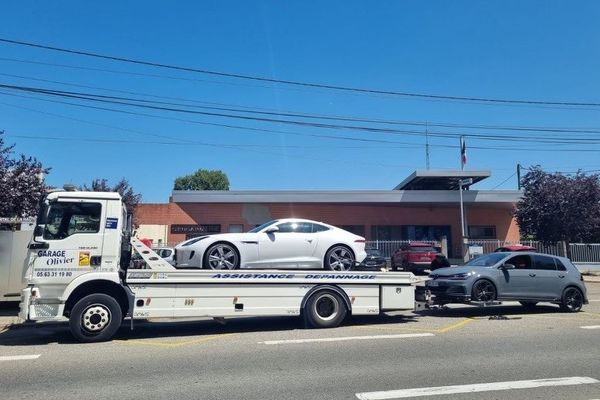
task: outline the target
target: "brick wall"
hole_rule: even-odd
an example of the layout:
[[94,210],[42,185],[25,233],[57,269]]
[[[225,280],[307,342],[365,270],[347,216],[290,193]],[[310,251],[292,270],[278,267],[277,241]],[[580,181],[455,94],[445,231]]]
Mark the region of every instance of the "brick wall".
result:
[[[285,203],[270,204],[192,203],[167,203],[165,204],[141,204],[137,211],[137,221],[141,224],[221,224],[221,232],[228,232],[231,224],[243,224],[246,231],[263,222],[278,218],[295,217],[311,219],[335,225],[364,225],[367,240],[371,239],[371,225],[450,225],[453,243],[458,243],[461,238],[459,206],[441,206],[429,207],[388,204],[345,204]],[[519,240],[518,226],[512,215],[513,209],[479,205],[467,207],[466,217],[469,225],[495,225],[497,240]],[[169,233],[169,242],[176,242],[185,240],[185,234],[173,234]]]

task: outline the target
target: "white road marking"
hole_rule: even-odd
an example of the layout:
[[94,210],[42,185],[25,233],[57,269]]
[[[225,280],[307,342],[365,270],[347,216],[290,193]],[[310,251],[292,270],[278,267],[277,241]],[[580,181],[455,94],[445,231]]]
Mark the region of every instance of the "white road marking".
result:
[[272,345],[281,344],[294,344],[303,343],[326,342],[344,341],[361,340],[388,339],[408,338],[423,337],[430,337],[435,335],[431,333],[416,333],[412,334],[404,334],[382,335],[363,336],[341,337],[306,339],[280,340],[277,340],[258,342],[260,344]]
[[589,302],[600,302],[600,299],[588,299]]
[[600,325],[593,325],[591,326],[581,326],[582,329],[600,329]]
[[564,378],[557,378],[533,380],[511,381],[476,384],[433,387],[417,388],[398,390],[373,392],[357,393],[356,397],[361,400],[386,400],[427,396],[456,394],[519,389],[525,389],[542,387],[557,386],[577,385],[597,383],[600,381],[589,377],[566,377]]
[[42,355],[38,354],[36,355],[30,355],[10,356],[0,356],[0,362],[5,361],[10,361],[27,360],[31,360],[39,358]]

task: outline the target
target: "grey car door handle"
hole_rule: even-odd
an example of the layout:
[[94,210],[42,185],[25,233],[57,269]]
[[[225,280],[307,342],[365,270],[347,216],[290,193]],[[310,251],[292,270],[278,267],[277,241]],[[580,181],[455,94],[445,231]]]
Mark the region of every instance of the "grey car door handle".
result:
[[537,275],[534,273],[530,273],[529,275],[530,277],[534,277]]
[[566,276],[564,275],[558,275],[559,278],[563,278]]

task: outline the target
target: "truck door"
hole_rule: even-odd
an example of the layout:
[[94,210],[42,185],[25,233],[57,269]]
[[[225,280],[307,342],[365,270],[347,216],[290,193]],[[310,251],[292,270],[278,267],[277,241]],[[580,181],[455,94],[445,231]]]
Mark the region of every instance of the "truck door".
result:
[[60,199],[50,203],[45,218],[44,230],[36,231],[36,237],[30,245],[30,257],[31,277],[34,282],[42,279],[46,282],[51,280],[57,283],[68,283],[78,276],[100,267],[103,250],[104,221],[106,217],[106,200],[82,200],[70,199]]

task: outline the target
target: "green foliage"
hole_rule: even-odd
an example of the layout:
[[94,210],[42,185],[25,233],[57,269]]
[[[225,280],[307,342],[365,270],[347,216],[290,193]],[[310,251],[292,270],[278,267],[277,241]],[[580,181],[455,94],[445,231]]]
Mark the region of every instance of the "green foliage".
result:
[[576,242],[598,242],[600,238],[600,178],[598,174],[588,175],[579,172],[572,176],[555,173],[544,172],[540,167],[536,165],[522,178],[523,196],[517,205],[516,218],[522,235],[533,237],[538,240],[549,242],[563,241],[571,243]]
[[176,178],[174,184],[174,190],[229,190],[229,181],[227,175],[220,170],[213,170],[199,169],[193,174]]

